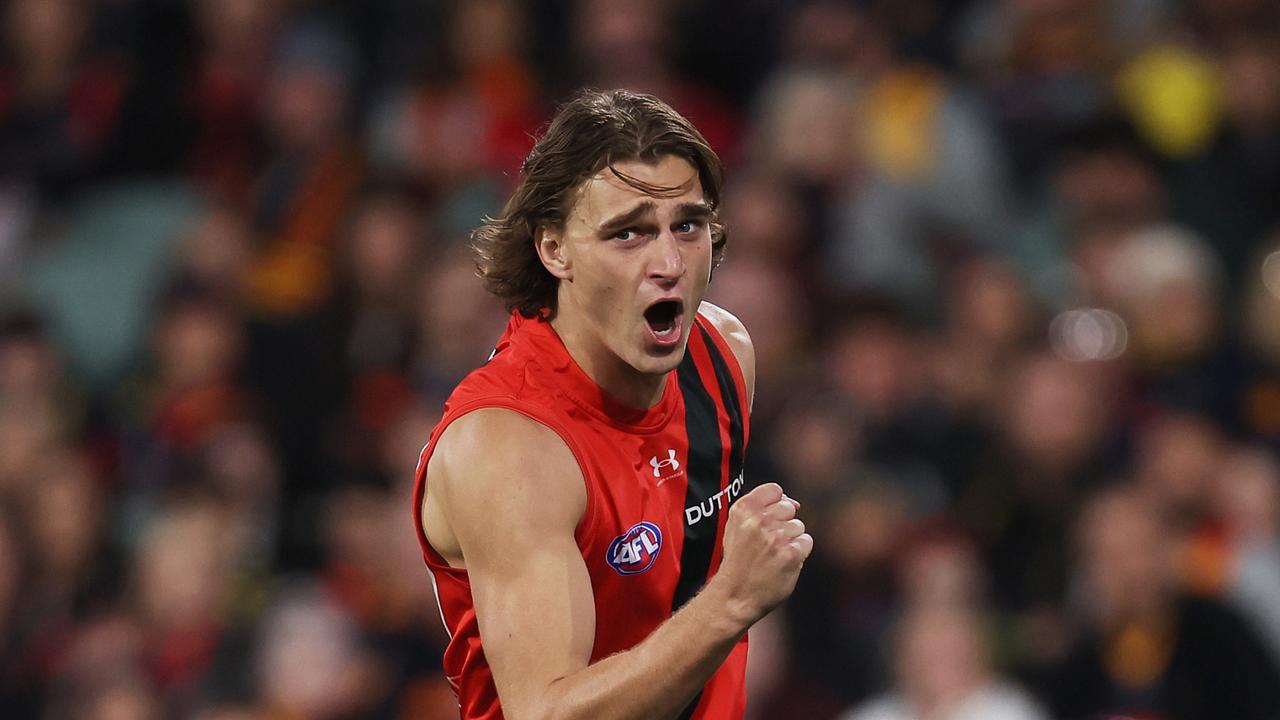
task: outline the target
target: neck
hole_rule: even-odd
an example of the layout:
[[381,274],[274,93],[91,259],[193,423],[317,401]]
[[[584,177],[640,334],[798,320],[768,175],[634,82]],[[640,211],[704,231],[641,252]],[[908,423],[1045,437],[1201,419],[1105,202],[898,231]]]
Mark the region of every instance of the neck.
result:
[[662,399],[667,373],[657,374],[642,373],[616,356],[599,342],[592,333],[585,332],[580,324],[565,320],[565,313],[558,313],[550,322],[571,357],[590,379],[614,399],[636,409],[647,409],[657,404]]

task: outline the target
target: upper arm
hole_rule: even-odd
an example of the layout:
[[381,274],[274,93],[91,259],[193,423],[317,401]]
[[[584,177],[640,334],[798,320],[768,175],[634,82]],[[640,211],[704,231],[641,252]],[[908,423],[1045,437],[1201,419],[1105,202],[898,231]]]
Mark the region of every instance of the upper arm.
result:
[[741,369],[748,395],[748,407],[750,407],[754,398],[755,380],[755,355],[752,341],[745,327],[739,319],[729,312],[709,302],[704,301],[698,311],[710,320],[725,340],[734,354]]
[[588,666],[595,633],[594,601],[588,573],[575,540],[575,530],[586,508],[586,490],[579,465],[563,440],[554,431],[515,411],[493,408],[474,411],[453,422],[440,438],[428,469],[430,486],[465,562],[485,654],[507,718],[519,718],[531,714],[552,682]]

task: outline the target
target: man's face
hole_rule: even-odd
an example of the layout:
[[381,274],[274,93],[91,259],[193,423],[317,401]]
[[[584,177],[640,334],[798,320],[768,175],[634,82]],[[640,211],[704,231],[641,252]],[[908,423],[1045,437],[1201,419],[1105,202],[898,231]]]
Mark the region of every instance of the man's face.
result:
[[545,232],[554,242],[539,245],[544,262],[561,281],[558,293],[557,323],[567,343],[571,334],[578,347],[603,359],[611,355],[644,374],[660,374],[674,369],[682,359],[696,311],[704,295],[709,280],[712,258],[709,222],[712,216],[695,167],[676,156],[665,156],[653,163],[634,161],[616,163],[616,170],[644,185],[674,189],[653,196],[633,187],[608,168],[585,181],[561,230]]

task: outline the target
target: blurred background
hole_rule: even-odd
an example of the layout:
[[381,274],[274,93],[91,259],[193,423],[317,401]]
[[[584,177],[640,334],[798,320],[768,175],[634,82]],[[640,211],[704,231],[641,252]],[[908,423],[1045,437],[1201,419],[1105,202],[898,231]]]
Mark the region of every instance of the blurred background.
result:
[[1275,0],[331,0],[0,0],[0,716],[41,720],[447,718],[458,712],[438,663],[446,639],[410,523],[412,467],[449,390],[487,356],[506,319],[473,276],[467,232],[501,204],[538,129],[577,86],[625,87],[657,93],[695,121],[727,162],[728,257],[712,281],[711,298],[741,316],[753,335],[760,366],[748,476],[783,483],[803,504],[817,547],[790,602],[752,631],[751,718],[990,720],[1096,717],[1245,719],[1280,717],[1280,26]]

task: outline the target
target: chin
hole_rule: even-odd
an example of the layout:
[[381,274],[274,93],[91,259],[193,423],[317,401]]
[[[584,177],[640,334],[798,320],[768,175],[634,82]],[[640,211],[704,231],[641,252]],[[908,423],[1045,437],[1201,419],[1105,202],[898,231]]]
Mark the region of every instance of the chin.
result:
[[663,375],[672,371],[678,367],[684,356],[684,349],[680,348],[678,352],[672,352],[669,356],[656,358],[650,357],[637,364],[632,364],[636,369],[642,373],[652,375]]
[[637,370],[646,374],[664,374],[676,369],[684,358],[687,348],[687,337],[677,345],[669,348],[661,348],[647,347],[642,350],[635,362],[630,363]]

